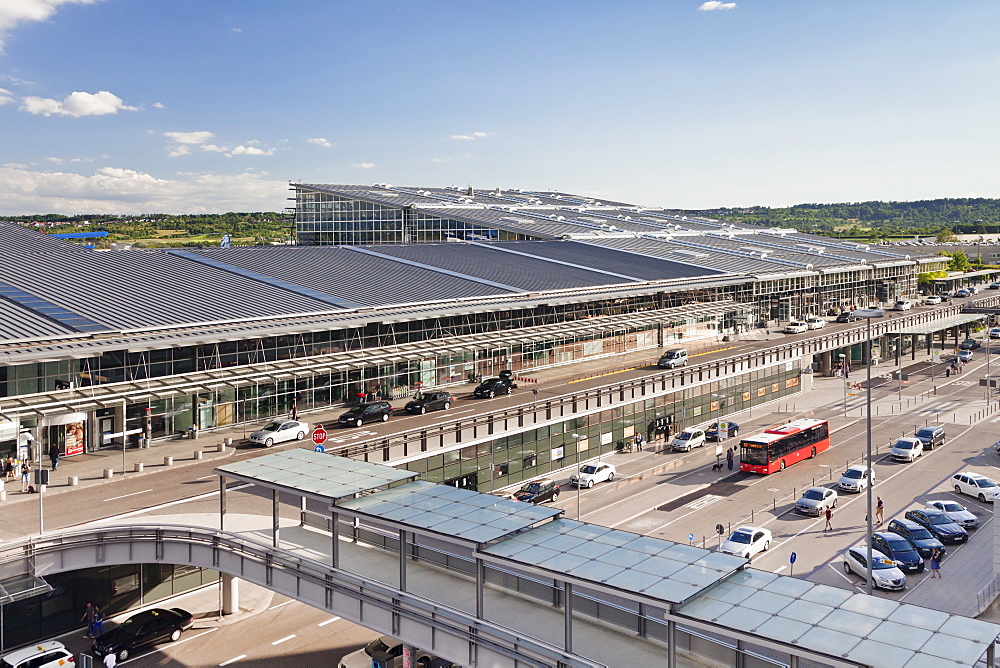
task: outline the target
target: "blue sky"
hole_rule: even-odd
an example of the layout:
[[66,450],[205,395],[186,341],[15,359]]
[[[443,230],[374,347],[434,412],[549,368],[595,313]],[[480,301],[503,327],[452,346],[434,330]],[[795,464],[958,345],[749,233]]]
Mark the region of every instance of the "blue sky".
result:
[[589,1],[295,0],[0,0],[0,215],[43,213],[169,213],[280,210],[287,205],[288,182],[497,187],[564,190],[655,206],[690,208],[971,196],[999,197],[1000,113],[1000,2],[896,0],[816,2],[781,0],[606,2]]

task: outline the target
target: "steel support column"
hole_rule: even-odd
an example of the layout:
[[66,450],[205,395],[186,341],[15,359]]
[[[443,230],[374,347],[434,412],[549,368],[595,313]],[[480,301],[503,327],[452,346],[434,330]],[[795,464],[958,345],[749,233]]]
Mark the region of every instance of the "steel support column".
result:
[[332,512],[331,517],[331,532],[332,536],[331,549],[331,564],[333,568],[340,569],[339,531],[339,513],[335,512]]
[[485,576],[485,562],[480,558],[476,558],[476,616],[480,619],[484,619],[484,598]]
[[220,485],[219,495],[220,503],[219,509],[220,513],[219,522],[219,527],[220,531],[225,531],[224,521],[226,510],[226,477],[220,475],[219,481]]
[[564,599],[563,603],[564,613],[564,648],[567,653],[573,653],[573,632],[572,615],[573,611],[572,598],[572,584],[568,582],[563,582]]
[[272,523],[273,545],[275,548],[280,547],[279,524],[280,512],[279,514],[280,492],[275,488],[272,492]]
[[399,587],[400,591],[407,592],[406,572],[407,532],[400,528],[399,535]]

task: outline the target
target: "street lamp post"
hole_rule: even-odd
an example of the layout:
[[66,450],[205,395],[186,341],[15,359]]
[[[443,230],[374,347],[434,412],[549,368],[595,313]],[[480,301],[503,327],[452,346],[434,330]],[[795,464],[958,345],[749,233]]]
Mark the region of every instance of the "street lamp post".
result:
[[848,382],[846,372],[846,354],[842,353],[839,356],[841,367],[841,371],[843,375],[843,396],[844,416],[847,417],[847,388]]
[[855,316],[866,320],[866,360],[867,364],[866,419],[866,465],[867,469],[866,502],[866,523],[867,527],[866,544],[866,558],[867,564],[866,593],[871,596],[873,587],[872,580],[872,543],[873,521],[872,489],[874,482],[872,463],[872,426],[871,393],[872,339],[871,323],[872,319],[884,317],[884,309],[860,309],[853,312]]
[[581,465],[580,448],[581,442],[587,437],[576,433],[571,434],[576,440],[577,474],[577,482],[576,486],[577,490],[577,514],[576,518],[579,522],[581,518]]

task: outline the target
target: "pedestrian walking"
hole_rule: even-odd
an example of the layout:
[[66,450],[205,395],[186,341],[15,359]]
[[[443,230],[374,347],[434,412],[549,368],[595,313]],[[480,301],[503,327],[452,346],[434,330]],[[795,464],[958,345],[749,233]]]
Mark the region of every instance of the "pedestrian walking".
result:
[[86,626],[87,632],[84,638],[91,638],[93,637],[91,633],[93,626],[95,616],[95,612],[93,604],[89,600],[86,604],[84,612],[80,619],[80,621],[86,622]]
[[59,448],[57,444],[53,443],[50,447],[48,451],[48,456],[50,460],[51,464],[51,468],[54,472],[57,468],[60,454]]
[[833,530],[832,523],[832,517],[833,513],[832,508],[828,506],[825,510],[825,524],[824,531]]
[[13,458],[9,455],[4,462],[4,473],[5,479],[9,481],[13,481],[15,476],[15,464]]
[[950,364],[947,368],[946,366],[946,378],[950,378],[952,367]]
[[115,652],[110,652],[106,654],[103,661],[105,668],[114,668],[117,664],[117,657]]
[[938,548],[934,548],[930,560],[931,578],[941,578],[942,576],[940,572],[940,562],[941,556]]
[[731,447],[727,449],[727,453],[726,457],[727,461],[727,467],[729,471],[733,470],[734,466],[734,453]]
[[28,461],[24,460],[21,465],[21,472],[22,492],[26,492],[29,491],[29,483],[30,465]]
[[90,629],[90,634],[92,638],[96,638],[103,634],[103,628],[104,614],[100,606],[95,604],[93,607],[93,620]]
[[881,524],[884,520],[884,506],[883,501],[879,495],[877,499],[875,518],[877,524]]

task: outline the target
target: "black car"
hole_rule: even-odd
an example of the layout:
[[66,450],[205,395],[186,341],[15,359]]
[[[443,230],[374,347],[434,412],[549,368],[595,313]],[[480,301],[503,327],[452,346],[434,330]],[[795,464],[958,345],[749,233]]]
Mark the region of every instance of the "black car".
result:
[[899,568],[905,572],[922,572],[925,565],[920,555],[914,546],[905,538],[895,533],[886,531],[874,533],[872,537],[872,544],[874,548],[894,561]]
[[[727,426],[721,437],[725,438],[738,436],[739,430],[739,425],[732,421],[727,420],[722,422]],[[719,435],[719,422],[714,422],[704,431],[707,439],[712,441],[716,441],[720,440]]]
[[968,338],[960,344],[959,348],[965,350],[973,350],[977,349],[981,347],[981,342],[972,338]]
[[946,552],[944,545],[938,540],[923,526],[913,521],[906,519],[893,519],[888,526],[888,531],[899,535],[907,539],[916,549],[922,558],[930,558],[933,550],[937,548],[943,557]]
[[346,426],[356,426],[360,427],[362,424],[377,421],[387,422],[392,412],[392,406],[387,402],[369,402],[356,405],[337,419],[339,423]]
[[945,512],[934,509],[916,509],[905,512],[904,517],[919,524],[927,529],[939,540],[944,543],[959,543],[964,542],[969,538],[966,530],[952,520]]
[[192,614],[180,608],[165,609],[155,608],[134,615],[112,630],[104,633],[96,638],[91,649],[100,659],[109,654],[115,654],[119,663],[126,661],[136,650],[166,641],[174,642],[179,639],[183,631],[191,627],[193,623]]
[[452,396],[449,392],[441,391],[425,392],[405,405],[405,410],[414,414],[423,414],[430,410],[448,410],[451,406],[452,400]]
[[835,321],[837,323],[848,323],[860,320],[859,317],[854,315],[852,311],[846,311],[839,314]]
[[558,484],[551,480],[546,479],[527,483],[519,490],[514,495],[516,500],[535,504],[542,503],[546,501],[557,501],[560,489]]
[[914,436],[920,440],[923,444],[924,450],[931,450],[935,447],[944,444],[946,435],[945,431],[943,427],[930,425],[919,429],[915,432]]
[[510,395],[517,386],[510,378],[499,377],[485,380],[483,383],[476,387],[473,393],[475,397],[482,398],[492,398],[497,395],[502,394]]

